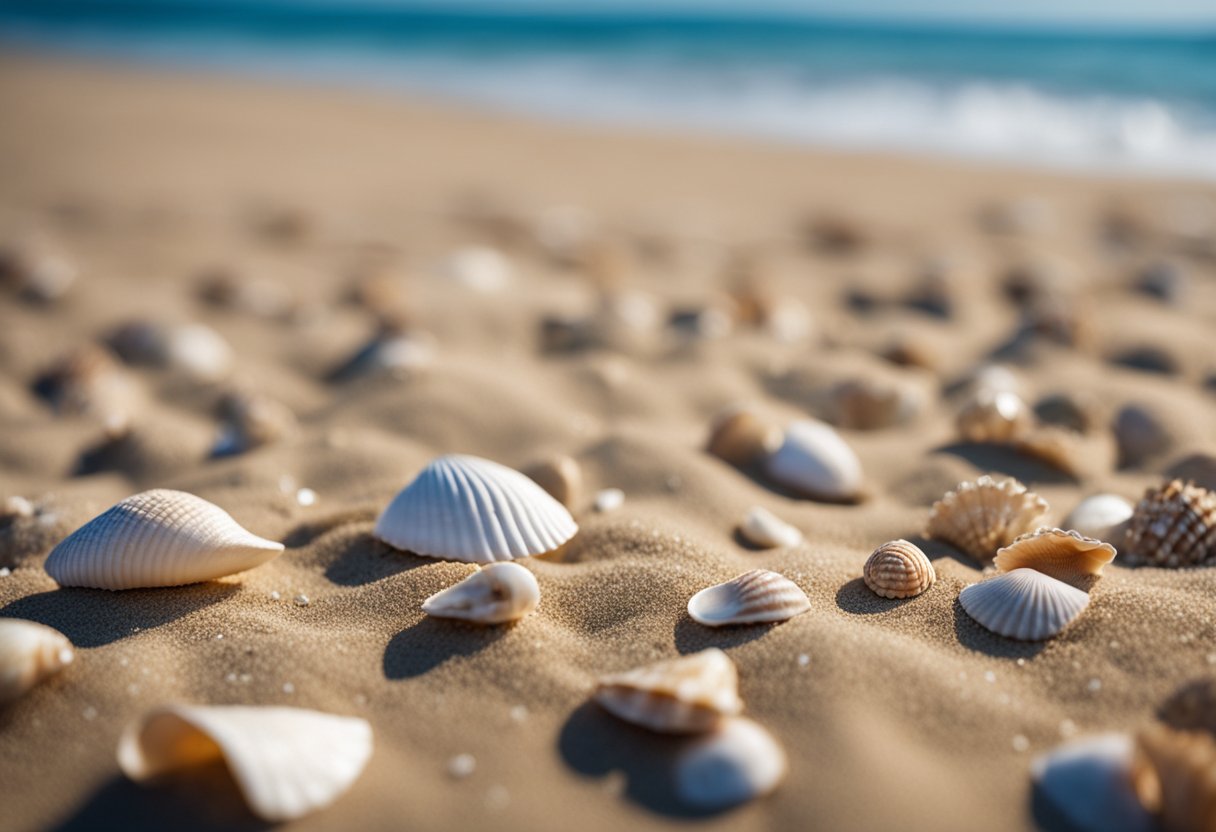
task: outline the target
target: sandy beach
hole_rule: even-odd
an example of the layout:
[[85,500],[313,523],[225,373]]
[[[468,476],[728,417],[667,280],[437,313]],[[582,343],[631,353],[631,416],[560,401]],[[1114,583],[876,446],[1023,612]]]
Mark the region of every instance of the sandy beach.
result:
[[[1137,729],[1180,684],[1216,671],[1216,571],[1107,567],[1084,615],[1055,640],[1024,644],[990,634],[965,615],[956,598],[983,571],[951,546],[922,538],[930,505],[959,483],[986,474],[1016,477],[1048,501],[1056,524],[1086,496],[1109,491],[1134,501],[1191,456],[1216,453],[1216,186],[1184,181],[1117,179],[533,121],[394,96],[9,53],[0,56],[0,243],[45,245],[80,273],[63,297],[34,303],[7,289],[0,300],[0,498],[26,497],[38,514],[0,523],[0,616],[37,620],[67,634],[79,652],[71,666],[0,712],[0,825],[7,829],[260,828],[223,776],[144,789],[121,776],[114,751],[124,725],[161,703],[291,705],[368,719],[376,750],[354,787],[330,808],[290,824],[309,829],[515,830],[1029,830],[1057,825],[1031,797],[1030,758],[1076,735]],[[557,554],[524,561],[542,587],[540,610],[511,627],[484,628],[423,616],[421,601],[474,569],[392,550],[371,535],[377,513],[435,456],[469,452],[520,469],[562,453],[578,460],[586,481],[577,536]],[[712,646],[722,647],[737,664],[747,714],[770,730],[789,754],[789,776],[774,794],[725,813],[691,813],[672,800],[667,765],[679,742],[619,722],[588,699],[598,676]],[[222,507],[253,533],[287,544],[283,556],[241,575],[182,588],[118,591],[59,588],[42,563],[59,540],[120,499],[157,486],[192,492]],[[746,402],[779,424],[809,416],[831,419],[834,384],[884,379],[923,392],[907,419],[873,430],[840,428],[865,469],[865,498],[854,505],[805,500],[704,451],[711,420],[725,406]],[[56,413],[34,387],[56,360],[133,322],[208,325],[232,348],[231,368],[203,380],[170,368],[125,366],[127,432],[119,441],[94,414]],[[959,441],[960,380],[993,359],[1012,365],[1031,405],[1061,392],[1093,404],[1099,445],[1073,477],[1010,449]],[[811,611],[780,624],[712,630],[693,623],[684,607],[694,592],[758,567],[785,573],[808,594]],[[296,424],[265,446],[214,458],[217,401],[232,391],[257,392],[287,406]],[[877,545],[899,537],[920,541],[939,577],[926,594],[903,602],[877,598],[861,581],[862,564]],[[783,337],[725,313],[734,331],[721,335],[702,313],[728,307],[743,256],[771,293],[807,311]],[[406,324],[431,355],[421,367],[375,376],[340,370],[376,333],[379,318]],[[543,320],[580,321],[614,296],[645,299],[621,338],[582,347],[542,339]],[[491,245],[511,263],[502,288],[452,279],[443,267],[454,250]],[[750,508],[762,505],[803,532],[800,546],[763,551],[745,544],[736,528]],[[1037,319],[1026,329],[1009,270],[1020,263],[1051,263]],[[1143,451],[1117,465],[1109,421],[1132,404],[1152,423]],[[1166,257],[1183,275],[1155,297],[1134,288],[1145,264]],[[263,301],[205,290],[219,273],[262,288]],[[591,496],[609,486],[626,494],[617,511],[592,511]],[[463,753],[476,760],[471,775],[453,777],[449,761]]]

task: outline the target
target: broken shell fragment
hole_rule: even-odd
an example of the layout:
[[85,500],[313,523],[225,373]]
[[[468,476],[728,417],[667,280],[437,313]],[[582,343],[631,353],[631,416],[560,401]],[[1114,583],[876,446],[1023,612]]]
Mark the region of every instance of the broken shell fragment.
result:
[[540,590],[536,579],[530,571],[512,561],[489,564],[456,584],[426,599],[421,607],[425,613],[436,617],[460,619],[486,624],[500,624],[520,619],[536,609],[540,600]]
[[959,602],[968,615],[985,628],[999,635],[1020,640],[1039,641],[1056,636],[1085,609],[1089,602],[1089,594],[1035,569],[1020,568],[964,588],[959,596]]
[[1127,564],[1176,568],[1216,564],[1216,493],[1176,479],[1157,487],[1149,488],[1134,510],[1125,538],[1126,551],[1124,559]]
[[775,738],[763,727],[746,718],[733,718],[726,721],[719,729],[696,740],[682,751],[676,763],[675,782],[677,796],[684,803],[693,808],[712,811],[728,808],[771,793],[784,779],[788,766],[785,752]]
[[1157,827],[1153,818],[1140,803],[1133,785],[1134,746],[1132,737],[1126,734],[1111,733],[1074,740],[1036,758],[1031,765],[1031,774],[1037,790],[1080,832],[1152,832]]
[[736,466],[746,466],[769,455],[779,447],[783,437],[779,427],[764,420],[751,411],[739,408],[730,408],[715,417],[707,447],[708,452]]
[[778,622],[787,620],[810,609],[809,599],[798,585],[778,573],[765,570],[753,570],[725,583],[704,589],[692,596],[687,605],[688,612],[693,619],[704,626],[716,627],[729,625]]
[[936,579],[936,573],[932,564],[920,548],[906,540],[900,539],[880,545],[868,558],[863,568],[863,580],[870,589],[880,596],[892,599],[910,598],[921,594],[931,587]]
[[1062,528],[1076,531],[1084,536],[1108,542],[1118,548],[1122,546],[1127,527],[1134,509],[1129,501],[1120,496],[1112,494],[1097,494],[1084,499],[1062,522]]
[[749,510],[739,528],[740,533],[750,543],[761,548],[794,547],[802,542],[802,534],[797,528],[782,520],[770,511],[758,506]]
[[962,483],[933,505],[926,529],[928,537],[949,543],[964,551],[982,565],[991,562],[998,549],[1009,544],[1019,536],[1035,528],[1048,509],[1047,502],[1015,480],[1009,479],[998,482],[987,476],[982,476],[975,481]]
[[74,655],[73,646],[66,636],[51,627],[25,620],[4,618],[0,620],[0,706],[19,698],[45,679],[57,673],[73,661]]
[[740,714],[743,706],[738,694],[738,680],[735,665],[724,652],[716,648],[709,648],[698,653],[603,677],[599,680],[594,697],[599,704],[619,718],[660,733],[695,733],[713,730],[724,718]]
[[1000,549],[994,560],[995,565],[1002,573],[1021,568],[1034,569],[1084,590],[1092,580],[1100,577],[1103,567],[1116,557],[1116,549],[1108,543],[1084,536],[1077,532],[1045,527],[1021,536],[1007,546]]
[[852,449],[830,425],[813,420],[800,420],[788,425],[782,445],[766,459],[766,471],[773,480],[782,485],[815,498],[842,501],[856,500],[862,495],[863,475],[860,461]]

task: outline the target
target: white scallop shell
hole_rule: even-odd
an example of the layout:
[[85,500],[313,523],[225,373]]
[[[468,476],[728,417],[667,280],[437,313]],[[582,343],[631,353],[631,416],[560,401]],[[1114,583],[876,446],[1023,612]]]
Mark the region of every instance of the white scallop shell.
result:
[[488,624],[498,624],[520,619],[537,608],[540,600],[540,590],[536,579],[530,571],[513,562],[502,562],[488,565],[454,585],[426,599],[421,608],[430,616],[461,619]]
[[743,707],[738,691],[737,671],[731,659],[719,648],[709,648],[698,653],[603,677],[599,680],[594,697],[599,704],[618,718],[661,733],[693,733],[712,730],[726,717],[737,715]]
[[1057,635],[1087,607],[1090,596],[1084,591],[1034,569],[1020,568],[964,588],[958,598],[966,613],[988,630],[1006,637],[1034,641],[1043,640]]
[[504,561],[553,551],[574,536],[578,527],[568,510],[525,475],[497,463],[469,455],[445,455],[431,462],[410,484],[399,492],[378,518],[374,532],[377,537],[397,549],[431,557],[470,562]]
[[1153,817],[1142,806],[1132,785],[1134,753],[1133,738],[1126,734],[1109,733],[1072,741],[1036,758],[1031,765],[1031,774],[1037,789],[1079,832],[1152,832],[1156,827]]
[[46,572],[61,585],[111,589],[122,589],[175,586],[211,580],[251,569],[273,559],[285,549],[281,543],[263,539],[242,528],[225,510],[193,494],[158,488],[128,497],[72,533],[51,552],[45,563]]
[[118,745],[118,764],[130,779],[141,782],[172,772],[201,766],[222,759],[250,809],[261,819],[272,822],[289,821],[330,805],[353,784],[365,766],[372,752],[372,729],[366,720],[295,708],[247,706],[176,706],[157,709],[126,728]]
[[1076,531],[1083,535],[1110,543],[1118,548],[1122,544],[1124,534],[1134,510],[1132,503],[1119,495],[1111,494],[1097,494],[1084,499],[1068,516],[1061,524],[1062,528]]
[[863,475],[860,461],[852,449],[830,425],[814,420],[800,420],[788,425],[782,444],[766,461],[766,471],[774,481],[810,496],[833,500],[853,500],[860,495],[863,483]]
[[676,763],[675,785],[678,798],[688,806],[705,810],[724,809],[771,793],[784,780],[788,767],[786,754],[780,745],[765,728],[746,718],[731,718],[717,730],[693,742],[680,755]]
[[810,609],[810,602],[801,588],[784,576],[767,570],[754,570],[743,574],[730,581],[701,590],[691,597],[686,607],[692,619],[705,626],[715,627],[738,624],[764,623],[785,621]]
[[740,527],[740,531],[744,538],[755,546],[766,548],[790,547],[797,546],[802,540],[802,533],[795,527],[784,521],[768,510],[758,506],[750,509]]
[[16,700],[46,678],[58,672],[71,663],[74,657],[73,646],[67,637],[53,628],[31,621],[4,618],[0,620],[0,705]]

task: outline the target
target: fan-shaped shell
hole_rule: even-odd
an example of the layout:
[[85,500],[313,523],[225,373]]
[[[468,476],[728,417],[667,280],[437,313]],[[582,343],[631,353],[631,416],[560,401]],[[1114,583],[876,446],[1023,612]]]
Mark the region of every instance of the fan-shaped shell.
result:
[[258,537],[242,527],[224,510],[200,497],[180,491],[156,489],[126,498],[67,537],[49,554],[44,568],[61,586],[78,586],[105,589],[124,589],[175,586],[211,580],[251,569],[276,557],[284,548],[283,544]]
[[724,652],[716,648],[709,648],[695,654],[646,666],[622,673],[609,675],[600,679],[594,697],[601,706],[621,719],[661,733],[694,733],[712,730],[725,718],[739,714],[743,706],[738,694],[738,680],[735,665]]
[[1077,532],[1045,527],[1018,537],[1014,542],[998,551],[994,564],[1000,571],[1007,572],[1023,567],[1037,570],[1072,585],[1081,588],[1100,575],[1103,567],[1116,557],[1116,549],[1108,543],[1084,536]]
[[680,753],[676,763],[675,784],[678,797],[685,805],[702,810],[720,810],[766,795],[775,790],[785,777],[788,767],[786,755],[782,747],[768,731],[753,721],[745,718],[730,718],[719,729],[696,740]]
[[763,548],[772,548],[797,546],[802,540],[802,533],[796,528],[762,507],[757,506],[749,510],[739,530],[745,539],[753,545]]
[[1034,423],[1030,409],[1017,393],[1006,391],[996,391],[986,388],[980,388],[959,412],[956,423],[959,434],[966,442],[993,443],[1007,442],[1026,434]]
[[1216,738],[1205,732],[1180,732],[1159,724],[1155,724],[1137,734],[1136,741],[1137,786],[1142,803],[1157,814],[1163,832],[1210,832],[1216,828]]
[[1064,520],[1061,524],[1062,528],[1073,530],[1085,536],[1108,542],[1118,548],[1122,546],[1128,523],[1134,510],[1132,504],[1122,497],[1114,494],[1097,494],[1082,500]]
[[1036,570],[1020,568],[964,588],[959,596],[959,602],[967,614],[988,630],[1005,637],[1033,641],[1043,640],[1057,635],[1085,609],[1090,600],[1086,592]]
[[433,461],[405,488],[399,492],[379,516],[374,535],[395,548],[430,557],[471,562],[494,562],[541,554],[556,549],[574,536],[578,528],[569,511],[525,475],[494,462],[469,455],[445,455]]
[[765,623],[785,621],[808,610],[811,605],[803,590],[787,578],[777,573],[765,570],[754,570],[743,574],[730,581],[704,589],[692,596],[687,605],[690,616],[701,625],[715,627],[738,624]]
[[73,646],[66,636],[52,628],[35,622],[8,618],[0,620],[0,706],[19,698],[47,677],[55,674],[71,663],[74,657]]
[[863,485],[863,475],[860,461],[852,449],[830,425],[813,420],[800,420],[788,425],[782,445],[766,460],[766,471],[773,480],[785,486],[813,497],[831,500],[850,501],[860,497]]
[[987,476],[982,476],[974,482],[965,482],[936,502],[932,508],[926,530],[927,536],[950,543],[968,554],[981,564],[986,564],[992,560],[998,549],[1010,543],[1019,536],[1035,528],[1048,509],[1047,502],[1015,480],[1008,479],[998,482]]
[[540,600],[539,585],[531,572],[518,564],[511,562],[501,562],[488,565],[454,585],[426,599],[422,606],[423,611],[432,616],[467,620],[487,624],[498,624],[520,619],[536,609]]
[[744,466],[769,455],[779,447],[783,438],[780,428],[766,421],[751,411],[732,406],[715,417],[707,445],[708,452],[734,465]]
[[1036,758],[1031,764],[1031,773],[1037,789],[1079,832],[1152,832],[1155,828],[1154,820],[1141,804],[1133,786],[1134,743],[1129,735],[1111,733],[1075,740]]
[[880,545],[868,558],[863,568],[863,580],[870,589],[880,596],[893,599],[899,599],[917,596],[931,587],[936,579],[936,573],[932,564],[921,549],[908,541],[900,539]]
[[1130,565],[1143,565],[1175,568],[1216,564],[1216,493],[1179,480],[1173,480],[1161,486],[1148,489],[1136,507],[1129,523],[1125,541],[1125,560]]
[[196,768],[222,759],[252,812],[266,821],[279,822],[294,819],[330,805],[353,784],[363,770],[372,752],[372,729],[366,720],[295,708],[246,706],[176,706],[157,709],[126,728],[118,747],[118,762],[126,776],[140,783],[169,773]]

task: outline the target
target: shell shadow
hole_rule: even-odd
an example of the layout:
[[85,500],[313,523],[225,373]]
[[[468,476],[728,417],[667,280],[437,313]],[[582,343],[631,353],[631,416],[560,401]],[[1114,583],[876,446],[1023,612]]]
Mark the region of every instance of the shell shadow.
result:
[[435,563],[435,560],[396,550],[372,536],[370,532],[360,532],[344,539],[325,542],[326,554],[332,558],[324,570],[325,577],[336,584],[346,586],[358,586],[373,583],[399,573]]
[[900,607],[916,598],[898,599],[888,599],[875,594],[865,583],[863,579],[859,577],[849,581],[839,588],[835,597],[837,607],[848,614],[869,615],[886,612]]
[[283,541],[288,548],[299,548],[347,524],[370,522],[376,518],[375,509],[368,507],[357,507],[310,520],[293,527],[287,534]]
[[953,605],[954,620],[956,636],[961,644],[969,649],[999,658],[1032,658],[1040,653],[1045,647],[1045,642],[1026,642],[1003,637],[989,631],[972,619],[964,610],[956,598]]
[[697,623],[685,611],[676,623],[674,630],[674,642],[677,649],[681,654],[690,654],[712,647],[727,649],[745,644],[760,638],[775,627],[780,626],[783,622],[740,625],[711,628]]
[[419,677],[453,658],[473,656],[500,639],[515,625],[482,626],[448,619],[440,619],[424,616],[419,622],[394,636],[386,647],[383,660],[383,670],[386,678],[392,680]]
[[1077,482],[1074,478],[1039,461],[1018,452],[1013,448],[997,444],[959,442],[934,448],[933,453],[946,453],[959,457],[982,471],[993,471],[1004,475],[1013,477],[1023,483],[1070,484]]

